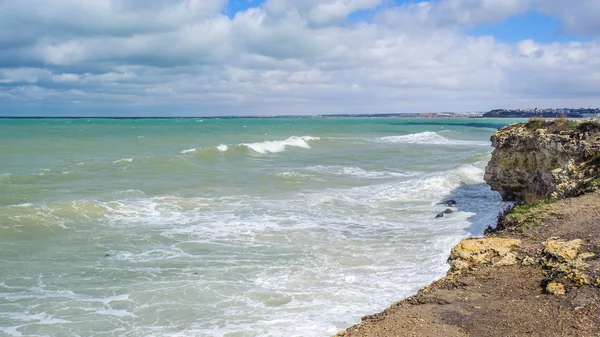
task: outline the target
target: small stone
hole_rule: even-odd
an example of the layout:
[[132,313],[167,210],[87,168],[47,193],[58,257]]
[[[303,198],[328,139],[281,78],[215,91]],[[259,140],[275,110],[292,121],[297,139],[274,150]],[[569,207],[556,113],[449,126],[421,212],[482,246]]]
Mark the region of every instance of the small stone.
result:
[[505,266],[514,265],[517,263],[517,256],[511,252],[508,252],[497,262],[493,265],[501,266]]
[[533,258],[528,256],[523,259],[521,264],[524,266],[531,266],[537,264],[537,261]]
[[443,213],[446,214],[450,214],[454,212],[454,211],[448,208],[449,209],[444,210]]
[[551,294],[556,295],[562,295],[566,294],[566,290],[563,284],[553,281],[555,282],[550,282],[546,287],[546,291]]
[[435,218],[442,218],[444,215],[443,211],[442,213],[438,213]]
[[451,268],[452,271],[456,271],[469,268],[469,264],[466,262],[462,260],[454,260],[450,262]]

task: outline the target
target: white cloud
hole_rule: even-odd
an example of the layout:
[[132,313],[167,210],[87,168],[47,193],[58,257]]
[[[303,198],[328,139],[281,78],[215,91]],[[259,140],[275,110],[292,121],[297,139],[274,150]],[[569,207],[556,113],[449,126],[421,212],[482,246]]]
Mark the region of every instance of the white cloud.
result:
[[465,24],[469,25],[496,22],[500,21],[512,15],[526,11],[532,4],[533,0],[447,0],[434,3],[431,14],[434,21],[442,23],[457,24]]
[[267,0],[264,6],[268,13],[275,16],[284,16],[297,15],[311,23],[322,25],[344,19],[350,14],[356,11],[376,8],[381,4],[381,0]]
[[574,1],[554,0],[540,0],[539,8],[547,13],[554,16],[562,23],[561,32],[569,34],[579,34],[598,37],[600,36],[600,20],[598,20],[598,13],[600,13],[600,1],[596,0],[578,0]]
[[45,70],[41,69],[33,68],[13,68],[11,69],[0,69],[0,81],[3,83],[36,83],[42,78],[49,76],[49,72]]
[[[6,0],[20,20],[32,25],[18,44],[0,51],[0,90],[12,100],[52,97],[53,105],[60,101],[102,106],[112,104],[125,111],[137,107],[186,106],[191,111],[231,114],[303,113],[477,110],[533,104],[540,106],[555,105],[598,105],[596,90],[600,86],[600,46],[598,41],[570,43],[543,43],[527,40],[512,44],[500,43],[492,37],[469,37],[463,33],[466,26],[499,21],[528,9],[532,1],[444,0],[390,7],[388,1],[370,0],[269,0],[262,6],[239,12],[232,19],[220,12],[223,0],[150,0],[143,5],[134,0],[92,1],[61,0],[52,3],[33,0],[37,6],[29,15],[17,0]],[[373,21],[352,23],[344,19],[352,12],[374,8],[378,10]],[[31,63],[28,67],[2,68],[3,60]],[[18,37],[21,31],[13,25],[0,21],[0,25]],[[580,9],[570,8],[563,11],[577,14]],[[35,96],[35,90],[43,90],[43,95]],[[36,31],[29,41],[29,31]],[[582,8],[590,4],[582,0]]]
[[73,41],[62,42],[57,44],[47,44],[43,43],[39,48],[39,53],[42,59],[45,63],[57,65],[67,65],[82,61],[88,57],[86,48],[82,42],[73,40]]
[[62,74],[57,74],[52,76],[53,81],[56,82],[60,83],[69,82],[75,82],[79,81],[80,77],[80,76],[76,74],[64,73]]

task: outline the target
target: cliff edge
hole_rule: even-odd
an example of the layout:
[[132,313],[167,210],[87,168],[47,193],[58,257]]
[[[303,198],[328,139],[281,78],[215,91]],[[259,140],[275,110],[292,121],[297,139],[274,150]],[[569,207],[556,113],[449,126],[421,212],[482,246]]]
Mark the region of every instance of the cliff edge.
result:
[[486,171],[486,181],[505,198],[521,204],[500,215],[497,227],[487,231],[486,237],[465,239],[452,249],[449,259],[450,269],[447,276],[422,289],[415,295],[395,303],[383,312],[363,317],[362,322],[336,335],[343,336],[600,336],[600,191],[597,191],[600,135],[600,122],[574,123],[564,120],[550,122],[533,120],[529,122],[509,126],[493,134],[492,141],[495,149]]
[[494,133],[491,138],[494,149],[491,160],[487,165],[484,180],[506,200],[526,204],[545,199],[560,199],[573,196],[581,195],[590,184],[599,176],[600,158],[600,122],[593,121],[575,122],[564,119],[548,121],[534,119],[526,123],[513,124]]

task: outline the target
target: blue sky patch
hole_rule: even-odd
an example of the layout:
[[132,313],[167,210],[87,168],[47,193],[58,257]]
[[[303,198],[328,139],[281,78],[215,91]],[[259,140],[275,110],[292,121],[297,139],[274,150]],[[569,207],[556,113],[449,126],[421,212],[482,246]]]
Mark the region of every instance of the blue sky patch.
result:
[[501,22],[478,25],[468,30],[467,34],[473,36],[493,36],[496,40],[506,43],[512,43],[524,40],[529,39],[542,43],[578,41],[582,42],[590,39],[564,34],[559,34],[560,23],[557,19],[535,11],[530,11],[518,15],[512,16]]

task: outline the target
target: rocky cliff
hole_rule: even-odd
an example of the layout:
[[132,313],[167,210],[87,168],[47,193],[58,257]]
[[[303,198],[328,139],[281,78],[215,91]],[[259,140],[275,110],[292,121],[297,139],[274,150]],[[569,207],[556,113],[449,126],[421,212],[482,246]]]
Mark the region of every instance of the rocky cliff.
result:
[[495,149],[485,172],[485,181],[505,199],[519,203],[531,203],[544,199],[559,199],[582,194],[585,190],[593,189],[599,181],[594,180],[600,177],[600,121],[574,122],[563,118],[554,121],[534,120],[508,126],[494,133],[491,138],[492,145]]

